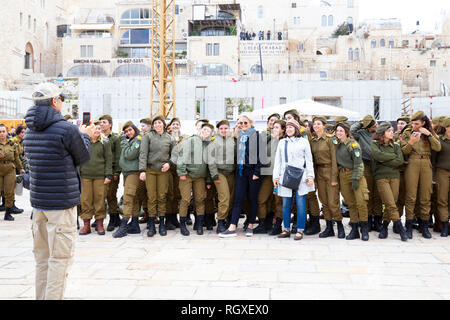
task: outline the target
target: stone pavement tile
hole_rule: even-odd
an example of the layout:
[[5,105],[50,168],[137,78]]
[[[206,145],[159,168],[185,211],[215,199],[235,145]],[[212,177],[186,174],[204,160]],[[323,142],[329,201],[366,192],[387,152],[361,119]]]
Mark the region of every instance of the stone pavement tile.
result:
[[337,276],[336,274],[328,273],[323,273],[289,272],[283,272],[278,275],[279,281],[289,283],[345,283],[350,281],[348,275],[341,275]]
[[236,300],[265,300],[269,299],[270,295],[270,289],[266,288],[261,288],[221,287],[207,287],[205,288],[197,288],[195,293],[193,299],[205,299],[209,300],[213,299]]
[[[19,256],[23,254],[27,254],[30,253],[30,249],[24,248],[0,248],[0,258],[7,257],[14,257]],[[3,238],[4,236],[2,233],[1,237]]]
[[208,271],[212,270],[217,271],[225,271],[236,272],[240,270],[241,270],[242,266],[238,263],[228,265],[214,264],[215,265],[209,264],[202,264],[192,263],[191,265],[187,267],[187,270],[191,271],[195,271],[201,273],[204,271]]
[[194,270],[187,270],[182,272],[176,271],[155,271],[154,275],[153,275],[152,279],[158,279],[175,280],[173,281],[186,279],[193,280],[205,280],[209,281],[220,280],[222,273],[222,271],[210,270],[204,270],[200,273]]
[[25,292],[32,288],[30,286],[22,285],[5,285],[1,280],[2,284],[0,286],[0,299],[11,298],[17,298],[21,296],[24,292]]
[[273,272],[262,272],[258,270],[253,269],[253,270],[245,272],[239,271],[241,272],[229,271],[224,271],[221,276],[220,280],[227,281],[255,281],[257,280],[263,282],[274,282],[278,280],[277,277],[277,273]]
[[[275,259],[277,260],[271,259],[265,259],[264,255],[262,255],[262,259],[260,259],[256,261],[257,265],[271,265],[275,263],[275,262],[280,265],[285,265],[289,264],[290,260],[286,259]],[[252,264],[254,264],[254,262],[252,259]]]
[[101,269],[97,269],[91,276],[92,279],[100,279],[117,280],[121,280],[125,279],[130,280],[151,279],[157,271],[151,270],[132,270],[134,271],[126,270],[115,270]]
[[162,286],[138,286],[132,293],[129,297],[131,299],[159,300],[158,299],[164,300],[188,300],[193,299],[194,294],[196,290],[196,287]]
[[[295,250],[301,252],[330,252],[329,244],[320,244],[314,243],[315,241],[310,240],[306,242],[301,241],[299,242],[293,240],[293,237],[287,239],[279,239],[269,242],[269,250]],[[321,239],[316,240],[320,241]]]
[[450,290],[450,277],[446,276],[419,276],[420,279],[425,282],[427,286],[435,288],[449,288],[449,292]]
[[314,252],[312,255],[312,259],[317,260],[331,260],[333,261],[340,260],[349,261],[347,260],[360,261],[366,261],[368,260],[367,255],[367,253],[359,252],[348,251],[346,252],[328,252],[330,253]]
[[276,288],[271,289],[270,294],[270,299],[275,300],[336,300],[343,299],[343,295],[340,291],[335,289],[331,289],[326,285],[316,285],[318,284],[311,285],[299,284],[293,288],[286,289]]
[[345,265],[347,266],[326,265],[322,265],[318,264],[317,267],[317,272],[322,273],[327,273],[348,274],[367,274],[371,273],[370,271],[370,267],[364,266],[351,266]]
[[0,284],[3,283],[3,279],[22,279],[34,273],[34,268],[16,269],[12,269],[2,268],[1,272],[0,273]]
[[201,259],[207,258],[218,259],[222,258],[227,259],[238,259],[244,256],[244,251],[232,249],[223,249],[219,250],[211,249],[195,249],[192,254],[192,258],[203,258]]
[[440,253],[433,253],[433,256],[441,262],[446,264],[450,264],[450,253],[446,252],[447,253],[442,253],[438,252]]
[[312,252],[302,252],[295,250],[275,250],[269,249],[271,250],[266,250],[262,253],[258,251],[246,250],[244,254],[245,258],[250,259],[258,259],[262,258],[269,259],[289,259],[308,260],[312,259]]
[[148,254],[148,250],[144,248],[139,249],[135,248],[135,249],[120,250],[116,250],[116,251],[112,256],[112,257],[119,258],[138,258],[146,256]]
[[70,282],[67,285],[65,293],[65,299],[86,299],[93,300],[114,299],[123,299],[128,298],[131,294],[136,288],[136,286],[112,285],[104,286],[81,284]]
[[[275,259],[272,264],[265,264],[253,266],[252,265],[251,270],[256,270],[262,272],[273,272],[277,273],[284,272],[316,272],[316,264],[312,262],[306,261],[303,263],[294,264],[284,263],[279,263],[279,265]],[[240,270],[245,271],[249,270],[249,266],[241,266]]]
[[392,291],[384,289],[380,290],[366,289],[368,290],[342,290],[342,294],[344,295],[344,299],[357,300],[441,300],[442,298],[439,294],[429,293],[411,290],[412,291]]
[[252,282],[240,281],[210,281],[212,282],[208,282],[208,286],[211,287],[248,287],[252,286],[249,284]]
[[139,280],[135,280],[137,281],[136,283],[138,287],[142,286],[146,287],[153,286],[171,286],[173,282],[172,280],[160,279],[143,279]]
[[172,281],[171,286],[180,287],[208,287],[210,282],[209,281],[201,280],[192,281],[191,279],[187,279],[183,280]]
[[402,254],[396,253],[397,254],[391,253],[386,254],[368,255],[369,261],[378,262],[393,262],[416,263],[440,263],[442,262],[431,254],[425,253],[400,253]]
[[418,287],[424,285],[424,281],[420,280],[417,276],[410,276],[406,275],[402,276],[381,274],[372,274],[368,275],[354,274],[349,274],[349,278],[353,284],[375,285],[392,286],[416,286]]

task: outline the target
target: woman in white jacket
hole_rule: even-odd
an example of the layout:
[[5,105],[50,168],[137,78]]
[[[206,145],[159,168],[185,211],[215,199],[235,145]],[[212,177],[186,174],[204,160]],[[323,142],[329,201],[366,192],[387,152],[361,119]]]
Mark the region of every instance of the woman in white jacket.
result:
[[[283,219],[284,231],[277,237],[282,238],[286,238],[290,237],[290,228],[293,197],[295,196],[297,208],[297,233],[294,240],[301,240],[303,237],[303,232],[305,228],[306,220],[306,195],[310,192],[315,190],[314,183],[314,175],[313,160],[310,145],[307,139],[303,138],[299,132],[300,126],[296,120],[292,119],[286,123],[286,138],[281,140],[278,145],[275,158],[273,176],[274,184],[278,190],[278,195],[283,198]],[[299,186],[297,190],[290,189],[283,186],[283,178],[285,170],[288,165],[299,168],[303,168],[304,172]],[[287,147],[288,161],[286,161],[285,150]]]

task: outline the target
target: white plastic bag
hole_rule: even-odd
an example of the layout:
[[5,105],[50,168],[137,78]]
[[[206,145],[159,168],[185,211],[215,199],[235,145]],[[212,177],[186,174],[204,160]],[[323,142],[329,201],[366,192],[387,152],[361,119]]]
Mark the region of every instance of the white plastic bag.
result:
[[15,190],[15,194],[19,196],[22,196],[23,194],[23,182],[21,181],[20,183],[16,183]]

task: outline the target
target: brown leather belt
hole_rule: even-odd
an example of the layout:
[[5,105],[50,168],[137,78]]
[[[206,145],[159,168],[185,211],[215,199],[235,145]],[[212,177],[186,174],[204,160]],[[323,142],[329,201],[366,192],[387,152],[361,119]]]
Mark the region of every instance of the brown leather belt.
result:
[[411,159],[430,159],[430,156],[428,155],[421,155],[416,154],[412,155],[408,158]]
[[348,171],[352,171],[353,169],[343,167],[339,169],[339,171],[348,172]]

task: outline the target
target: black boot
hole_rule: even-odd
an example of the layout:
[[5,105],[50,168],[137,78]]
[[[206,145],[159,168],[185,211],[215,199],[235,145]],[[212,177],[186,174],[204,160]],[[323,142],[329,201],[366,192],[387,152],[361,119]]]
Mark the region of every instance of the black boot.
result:
[[423,237],[427,239],[433,238],[432,237],[428,229],[429,220],[425,220],[419,219],[419,227],[421,231]]
[[196,228],[197,234],[198,235],[203,235],[204,216],[205,215],[197,215],[197,220],[196,218],[197,226],[197,230]]
[[164,216],[160,216],[162,217],[159,217],[160,222],[159,225],[159,232],[160,236],[165,236],[167,235],[166,222],[166,217]]
[[386,239],[388,236],[388,226],[390,222],[388,221],[383,221],[381,228],[381,230],[378,237],[380,239]]
[[178,220],[177,213],[175,213],[171,215],[171,220],[172,224],[176,227],[174,228],[180,228],[180,224]]
[[7,221],[13,221],[15,220],[13,216],[12,218],[11,212],[11,208],[6,208],[6,211],[4,216],[4,220]]
[[314,235],[320,233],[321,230],[320,225],[320,217],[318,216],[310,216],[310,222],[309,226],[305,228],[304,234],[309,236],[310,235]]
[[371,231],[372,231],[376,230],[374,229],[373,216],[369,215],[368,218],[369,233]]
[[190,234],[190,233],[187,228],[186,226],[187,218],[185,217],[180,217],[180,231],[183,236],[189,236]]
[[149,237],[153,237],[156,233],[155,222],[155,218],[153,217],[149,217],[149,219],[147,223],[147,230],[148,228],[147,236]]
[[398,228],[398,224],[395,224],[394,222],[393,229],[393,233],[398,234],[400,234],[400,230]]
[[274,224],[270,233],[268,234],[272,236],[278,235],[282,233],[282,226],[281,228],[282,223],[282,219],[277,217],[276,220],[275,224]]
[[214,214],[205,214],[204,217],[204,221],[206,229],[210,231],[211,230],[213,230],[213,220],[215,219]]
[[373,230],[379,232],[381,232],[382,226],[382,217],[380,216],[374,216],[373,219]]
[[345,237],[345,232],[342,221],[336,221],[338,233],[338,238],[340,239],[344,239]]
[[166,214],[165,224],[166,224],[165,226],[167,230],[175,230],[176,228],[176,227],[173,223],[173,218],[174,214]]
[[352,228],[350,232],[346,238],[346,240],[350,240],[359,239],[360,237],[360,235],[358,229],[358,223],[351,223],[351,226]]
[[[139,222],[139,218],[137,217],[133,217],[130,224],[128,225],[127,232],[129,234],[140,234],[141,230],[140,229]],[[122,224],[122,223],[125,218],[121,220],[121,226]],[[120,229],[120,226],[119,227]]]
[[395,222],[394,221],[394,226],[398,231],[398,232],[400,235],[402,241],[407,241],[408,237],[406,230],[404,229],[402,224],[400,220],[399,220]]
[[266,234],[267,232],[267,230],[265,224],[265,220],[266,219],[263,218],[259,219],[259,223],[258,225],[253,231],[254,234]]
[[243,230],[246,231],[248,227],[249,223],[248,215],[246,215],[246,218],[243,225]]
[[[188,213],[186,219],[185,224],[188,225],[192,225],[192,221],[190,217],[190,213]],[[181,221],[181,218],[180,219]],[[181,229],[181,226],[180,227]]]
[[442,237],[448,237],[448,222],[441,222],[442,226],[442,231],[440,235]]
[[406,220],[405,226],[406,228],[406,232],[408,239],[412,239],[413,237],[412,233],[413,225],[413,220]]
[[77,230],[81,229],[80,228],[78,216],[77,217]]
[[20,214],[24,212],[24,210],[22,209],[17,208],[15,205],[15,201],[14,200],[13,205],[11,208],[11,214]]
[[225,223],[225,221],[223,220],[218,220],[218,225],[216,229],[216,233],[218,234],[226,231],[227,229]]
[[369,229],[368,222],[360,222],[361,228],[361,239],[364,241],[368,241],[369,239]]
[[112,237],[115,238],[121,238],[127,236],[127,231],[128,227],[127,226],[129,219],[127,218],[123,218],[121,221],[121,223],[118,230],[117,231],[113,233]]
[[120,219],[119,214],[110,214],[110,218],[109,222],[107,226],[107,231],[109,232],[114,231],[115,227],[121,226],[120,225]]
[[2,201],[1,200],[0,211],[1,212],[6,210],[5,203],[5,198],[3,197],[1,197]]
[[[292,224],[291,230],[291,234],[296,234],[297,232],[297,214],[294,214],[291,220]],[[306,225],[305,226],[306,228]]]
[[321,238],[334,237],[335,235],[333,228],[333,223],[330,219],[329,222],[327,219],[326,224],[326,228],[323,232],[319,234],[319,238]]

